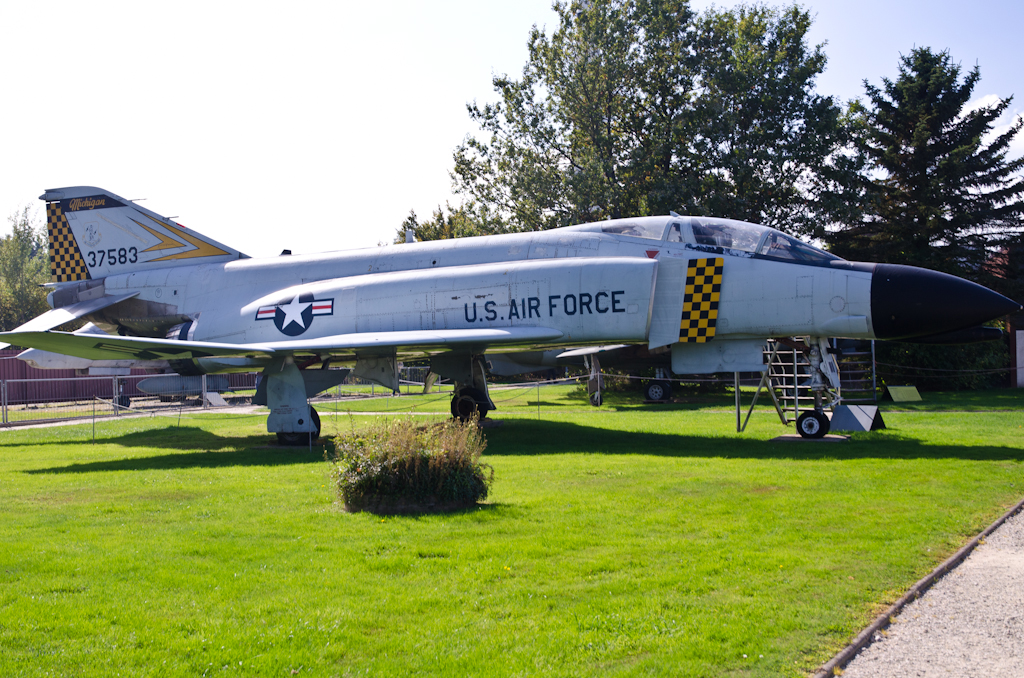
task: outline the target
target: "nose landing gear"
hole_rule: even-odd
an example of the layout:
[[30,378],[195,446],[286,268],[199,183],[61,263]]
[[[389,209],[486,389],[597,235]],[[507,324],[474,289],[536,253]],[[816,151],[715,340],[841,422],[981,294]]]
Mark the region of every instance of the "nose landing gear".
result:
[[802,437],[813,439],[822,438],[828,433],[830,426],[830,421],[824,412],[814,411],[803,412],[797,419],[796,426],[798,431]]
[[803,413],[797,418],[796,425],[798,432],[802,437],[810,439],[819,439],[825,436],[830,428],[830,420],[824,411],[824,396],[828,391],[829,383],[838,388],[838,369],[833,358],[827,354],[823,356],[823,352],[827,350],[827,344],[823,345],[820,339],[818,344],[811,347],[808,353],[808,361],[810,365],[810,379],[805,385],[812,390],[814,397],[814,409]]

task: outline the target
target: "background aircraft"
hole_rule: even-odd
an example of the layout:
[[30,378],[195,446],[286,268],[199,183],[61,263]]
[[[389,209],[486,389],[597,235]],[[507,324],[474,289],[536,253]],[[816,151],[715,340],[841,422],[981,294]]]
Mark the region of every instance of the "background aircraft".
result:
[[[821,436],[829,426],[819,398],[827,383],[837,384],[838,372],[826,349],[827,337],[878,339],[926,338],[935,342],[1021,308],[1019,304],[979,285],[945,274],[909,266],[848,262],[767,227],[723,219],[674,215],[614,220],[547,231],[490,236],[319,254],[255,259],[95,186],[46,190],[53,290],[47,298],[53,310],[2,336],[11,343],[88,359],[166,361],[179,375],[262,370],[258,399],[270,407],[267,427],[285,443],[297,443],[319,434],[319,419],[306,398],[337,384],[341,371],[324,369],[333,364],[353,365],[353,374],[397,391],[398,360],[428,360],[432,372],[455,382],[452,410],[457,417],[493,409],[486,382],[484,355],[612,345],[638,346],[664,357],[673,372],[685,374],[763,370],[762,346],[768,337],[809,336],[817,406],[797,423],[802,435]],[[74,318],[85,318],[108,334],[69,334],[50,330]]]

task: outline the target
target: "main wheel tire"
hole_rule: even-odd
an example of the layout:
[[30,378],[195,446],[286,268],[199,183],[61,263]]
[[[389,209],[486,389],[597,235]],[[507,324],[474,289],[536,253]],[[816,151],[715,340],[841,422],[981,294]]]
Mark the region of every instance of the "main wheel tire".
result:
[[603,397],[601,391],[596,391],[590,395],[589,399],[592,406],[599,407],[603,404]]
[[310,406],[310,416],[312,425],[314,430],[309,433],[299,432],[277,432],[277,437],[280,444],[291,446],[308,445],[315,441],[319,438],[321,430],[321,424],[319,416],[316,410]]
[[668,400],[671,396],[671,387],[669,382],[659,381],[652,381],[647,384],[645,391],[646,400],[659,401]]
[[464,388],[457,392],[451,402],[451,410],[453,418],[463,421],[467,421],[472,418],[474,412],[479,413],[479,418],[482,419],[486,417],[489,409],[486,398],[482,392],[477,389],[471,388]]
[[797,429],[802,437],[812,439],[819,439],[825,436],[828,432],[830,428],[830,421],[825,414],[815,411],[805,412],[799,416],[796,423]]
[[125,409],[130,408],[130,397],[126,395],[119,395],[117,398],[117,405],[121,408]]

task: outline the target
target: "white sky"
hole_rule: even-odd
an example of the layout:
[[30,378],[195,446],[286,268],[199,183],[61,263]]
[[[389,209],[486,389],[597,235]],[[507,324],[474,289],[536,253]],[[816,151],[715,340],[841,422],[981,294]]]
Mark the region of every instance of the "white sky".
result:
[[[6,97],[0,146],[0,215],[10,215],[26,204],[38,209],[43,189],[77,185],[96,185],[129,199],[146,198],[143,205],[253,256],[276,255],[285,247],[299,253],[351,248],[388,242],[411,208],[424,218],[451,197],[449,173],[454,147],[475,129],[465,111],[468,100],[493,101],[492,73],[518,74],[526,60],[526,42],[531,24],[557,25],[548,0],[340,2],[179,2],[172,3],[108,2],[3,2],[0,6],[0,89]],[[861,81],[895,76],[898,56],[918,45],[948,50],[967,69],[978,62],[983,76],[976,97],[1017,95],[1011,109],[1024,112],[1024,86],[1018,37],[1024,22],[1024,2],[1005,0],[975,0],[970,6],[949,0],[816,0],[803,3],[817,16],[810,40],[827,43],[828,69],[818,82],[818,91],[847,99],[863,95]],[[699,0],[692,5],[700,11],[712,3]],[[1024,154],[1024,139],[1014,153]]]

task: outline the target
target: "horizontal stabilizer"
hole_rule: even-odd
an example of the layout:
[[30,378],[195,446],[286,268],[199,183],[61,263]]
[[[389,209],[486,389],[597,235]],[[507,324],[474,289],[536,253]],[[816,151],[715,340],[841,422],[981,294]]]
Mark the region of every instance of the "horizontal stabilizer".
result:
[[128,358],[147,360],[173,360],[221,356],[269,357],[276,354],[320,354],[327,355],[355,350],[374,350],[390,351],[404,349],[472,347],[482,350],[491,345],[516,346],[556,340],[563,336],[559,330],[535,327],[414,331],[356,333],[309,339],[252,344],[239,344],[52,332],[0,332],[0,337],[20,345],[93,360],[114,360]]
[[[129,294],[102,297],[83,301],[67,306],[51,310],[14,329],[11,333],[28,332],[45,332],[68,322],[95,312],[137,296],[140,292],[134,292]],[[11,344],[5,343],[0,343],[0,349],[5,348]]]

